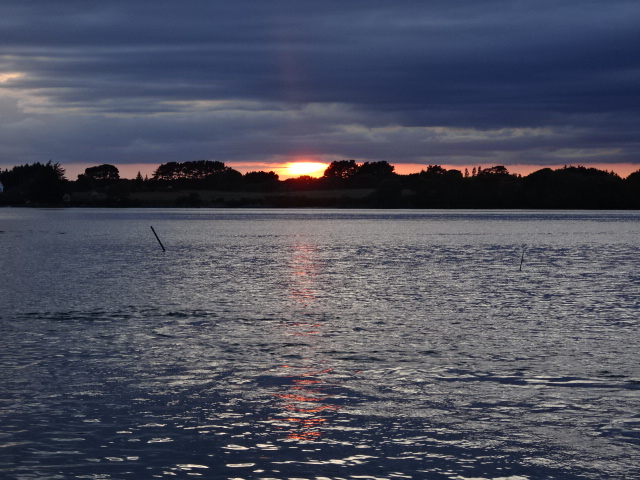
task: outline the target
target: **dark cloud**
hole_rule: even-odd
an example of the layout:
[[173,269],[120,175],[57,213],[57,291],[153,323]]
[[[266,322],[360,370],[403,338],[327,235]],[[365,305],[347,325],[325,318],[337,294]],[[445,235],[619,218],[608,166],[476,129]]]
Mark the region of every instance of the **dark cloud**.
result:
[[81,0],[3,0],[0,4],[0,138],[0,163],[7,165],[51,158],[63,162],[153,162],[211,157],[224,161],[265,161],[300,152],[332,158],[456,164],[491,157],[505,163],[543,163],[638,162],[640,114],[640,4],[636,1],[433,1],[303,2],[286,0],[221,2],[153,0],[88,2]]

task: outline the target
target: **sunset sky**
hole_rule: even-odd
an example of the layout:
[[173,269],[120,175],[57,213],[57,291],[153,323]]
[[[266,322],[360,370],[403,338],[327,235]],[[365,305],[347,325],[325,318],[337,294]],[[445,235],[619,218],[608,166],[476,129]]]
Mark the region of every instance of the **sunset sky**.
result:
[[160,162],[216,159],[241,171],[272,170],[284,174],[283,164],[297,161],[328,163],[333,160],[389,161],[401,174],[431,164],[455,167],[505,165],[512,171],[525,173],[545,165],[592,165],[626,174],[640,168],[640,2],[636,0],[417,1],[185,0],[1,0],[0,5],[0,167],[51,160],[62,164],[71,180],[87,166],[109,163],[118,166],[125,175],[150,174]]

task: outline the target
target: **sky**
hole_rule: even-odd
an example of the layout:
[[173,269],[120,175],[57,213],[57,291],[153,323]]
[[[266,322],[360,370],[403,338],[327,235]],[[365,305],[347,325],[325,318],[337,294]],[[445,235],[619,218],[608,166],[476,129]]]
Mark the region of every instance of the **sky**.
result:
[[452,168],[505,165],[513,172],[532,171],[543,166],[581,165],[612,169],[624,175],[640,169],[640,2],[636,0],[482,0],[321,0],[134,0],[1,0],[0,5],[0,168],[50,160],[62,164],[71,180],[86,167],[107,163],[118,166],[124,175],[151,174],[159,163],[207,159],[220,161],[241,171],[276,170],[287,162],[305,161],[327,163],[335,160],[388,161],[402,174],[434,163]]

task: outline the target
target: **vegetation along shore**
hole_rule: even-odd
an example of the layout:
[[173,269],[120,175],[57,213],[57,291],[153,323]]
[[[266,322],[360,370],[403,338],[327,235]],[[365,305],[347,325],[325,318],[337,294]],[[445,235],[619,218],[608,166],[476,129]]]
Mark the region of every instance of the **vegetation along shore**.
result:
[[401,175],[394,172],[394,166],[384,161],[358,164],[353,160],[333,161],[319,179],[305,175],[281,181],[275,172],[256,171],[243,174],[219,161],[201,160],[182,162],[171,162],[160,165],[150,178],[122,179],[116,166],[105,164],[88,168],[75,180],[68,180],[61,164],[51,162],[17,166],[0,172],[0,206],[66,207],[325,207],[352,208],[483,208],[582,209],[640,209],[640,169],[624,179],[613,172],[581,166],[567,166],[558,169],[544,168],[525,176],[510,173],[505,166],[479,167],[463,171],[432,165],[418,173]]

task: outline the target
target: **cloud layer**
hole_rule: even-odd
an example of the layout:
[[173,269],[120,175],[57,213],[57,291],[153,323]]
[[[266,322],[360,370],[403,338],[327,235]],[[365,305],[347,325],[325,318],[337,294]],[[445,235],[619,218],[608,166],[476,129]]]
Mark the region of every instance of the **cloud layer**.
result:
[[327,161],[344,158],[395,163],[494,164],[640,163],[640,4],[637,0],[604,2],[587,0],[431,1],[304,2],[285,0],[239,0],[234,2],[149,0],[89,2],[82,0],[2,0],[0,10],[0,165],[52,160],[64,163],[155,163],[206,158],[227,162],[275,162],[304,157]]

